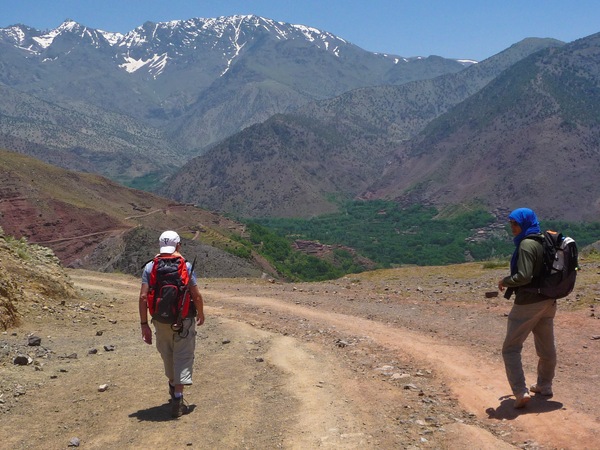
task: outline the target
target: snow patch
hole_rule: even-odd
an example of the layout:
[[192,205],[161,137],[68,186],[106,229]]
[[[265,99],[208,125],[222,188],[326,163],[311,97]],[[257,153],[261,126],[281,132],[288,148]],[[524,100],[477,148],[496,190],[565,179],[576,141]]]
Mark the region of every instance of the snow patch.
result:
[[160,55],[154,55],[150,58],[146,60],[142,59],[136,59],[129,56],[125,57],[125,63],[118,66],[129,73],[133,73],[145,67],[152,76],[156,79],[163,72],[167,64],[169,58],[166,52]]
[[60,34],[59,28],[51,31],[47,34],[37,37],[32,38],[40,47],[44,49],[49,47],[52,43],[56,36]]
[[124,35],[120,33],[108,32],[102,30],[98,30],[98,31],[108,42],[111,46],[117,45],[118,43],[124,39]]
[[240,44],[240,33],[241,21],[234,25],[235,33],[233,42],[232,43],[235,48],[235,52],[233,56],[227,61],[227,65],[223,72],[221,73],[221,77],[226,74],[229,70],[231,66],[232,61],[237,57],[242,49],[246,43]]
[[23,45],[24,41],[26,40],[26,36],[22,29],[18,26],[14,26],[0,31],[18,45],[19,47]]

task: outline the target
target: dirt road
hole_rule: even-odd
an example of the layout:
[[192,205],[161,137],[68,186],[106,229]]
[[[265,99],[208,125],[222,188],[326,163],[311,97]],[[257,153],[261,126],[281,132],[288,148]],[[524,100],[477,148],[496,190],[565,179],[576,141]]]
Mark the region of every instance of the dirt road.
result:
[[[594,397],[600,364],[600,321],[595,319],[595,301],[599,304],[597,274],[591,273],[582,294],[592,305],[564,308],[556,319],[559,365],[554,399],[535,398],[524,411],[513,409],[499,351],[510,304],[501,298],[484,299],[482,293],[492,285],[500,272],[479,270],[476,266],[424,270],[417,279],[413,268],[328,282],[294,285],[255,280],[204,280],[201,289],[206,302],[207,323],[199,329],[194,385],[185,392],[192,412],[176,420],[170,419],[167,386],[156,349],[141,342],[137,312],[138,279],[73,270],[69,273],[87,300],[79,304],[39,304],[25,325],[0,336],[6,356],[1,361],[0,448],[66,448],[77,437],[80,448],[108,448],[295,449],[329,448],[346,449],[446,448],[450,449],[555,448],[584,449],[600,448],[600,407]],[[6,355],[17,350],[31,354],[33,364],[15,367]],[[530,342],[523,353],[528,379],[533,382],[535,356]],[[30,333],[42,337],[41,347],[25,346]]]

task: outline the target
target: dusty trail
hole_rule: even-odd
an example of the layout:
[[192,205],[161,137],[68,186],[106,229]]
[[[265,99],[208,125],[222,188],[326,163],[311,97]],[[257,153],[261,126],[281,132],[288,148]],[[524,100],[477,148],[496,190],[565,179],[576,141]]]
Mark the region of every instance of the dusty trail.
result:
[[[467,310],[462,304],[396,296],[388,301],[372,294],[380,289],[374,282],[341,292],[340,285],[307,285],[305,290],[250,280],[205,280],[201,290],[206,301],[206,324],[198,329],[194,385],[185,392],[192,413],[171,421],[168,400],[160,359],[154,347],[141,343],[137,312],[138,278],[75,270],[68,272],[87,300],[80,304],[57,306],[40,311],[17,331],[0,337],[9,348],[23,342],[28,334],[38,334],[51,352],[37,367],[0,364],[0,421],[1,449],[65,448],[73,436],[80,438],[82,448],[106,449],[137,448],[309,449],[318,448],[353,449],[504,449],[520,447],[530,449],[600,449],[600,407],[593,401],[585,401],[565,369],[553,400],[533,399],[526,411],[514,411],[503,374],[502,362],[493,341],[481,339],[481,329],[502,328],[501,311],[496,304],[472,304]],[[591,371],[578,370],[585,387],[594,384],[597,353],[586,353]],[[573,329],[593,329],[574,314],[565,323]],[[115,351],[102,351],[105,344],[114,345]],[[97,390],[102,383],[110,386],[104,393]],[[98,349],[97,354],[87,354],[90,348]]]
[[[216,299],[227,304],[242,304],[282,311],[330,326],[346,333],[367,336],[381,346],[394,352],[408,353],[416,360],[437,368],[441,372],[441,376],[465,409],[481,418],[506,419],[513,420],[516,426],[524,431],[521,434],[525,440],[532,439],[551,448],[593,448],[600,443],[600,425],[596,419],[563,406],[559,401],[549,400],[539,396],[534,398],[525,411],[518,411],[513,408],[506,382],[503,378],[498,376],[504,369],[501,362],[491,360],[489,356],[471,348],[445,344],[436,339],[404,329],[396,328],[354,316],[321,311],[300,306],[285,304],[271,298],[239,296],[209,290],[206,297]],[[506,395],[499,397],[499,392]]]

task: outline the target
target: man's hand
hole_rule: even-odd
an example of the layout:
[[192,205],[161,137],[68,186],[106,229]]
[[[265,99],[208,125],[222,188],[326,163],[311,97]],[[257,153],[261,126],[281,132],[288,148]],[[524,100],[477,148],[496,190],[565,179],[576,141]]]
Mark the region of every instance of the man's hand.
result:
[[142,324],[141,327],[143,341],[147,343],[148,344],[152,344],[152,331],[149,325],[146,323],[147,324]]
[[198,311],[196,319],[196,322],[197,326],[202,326],[205,320],[205,319],[203,311]]
[[504,290],[503,279],[500,279],[498,283],[498,288],[501,293]]

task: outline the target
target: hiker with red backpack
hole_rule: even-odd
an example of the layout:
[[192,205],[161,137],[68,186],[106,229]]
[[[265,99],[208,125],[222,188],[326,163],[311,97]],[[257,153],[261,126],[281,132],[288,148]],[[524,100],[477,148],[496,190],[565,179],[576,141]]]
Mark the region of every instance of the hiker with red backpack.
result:
[[165,373],[169,381],[169,392],[171,397],[172,417],[176,418],[188,411],[183,399],[184,386],[191,385],[195,352],[196,325],[200,326],[204,323],[203,300],[198,287],[193,265],[186,261],[180,252],[181,246],[180,236],[174,231],[169,230],[162,233],[159,239],[160,253],[144,266],[139,299],[139,309],[142,337],[147,344],[152,344],[152,331],[148,322],[148,314],[150,314],[155,331],[157,348],[163,361]]

